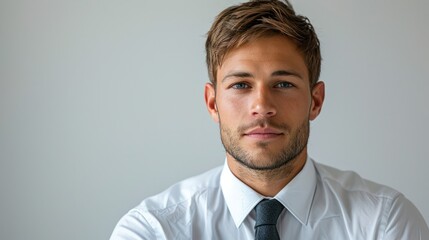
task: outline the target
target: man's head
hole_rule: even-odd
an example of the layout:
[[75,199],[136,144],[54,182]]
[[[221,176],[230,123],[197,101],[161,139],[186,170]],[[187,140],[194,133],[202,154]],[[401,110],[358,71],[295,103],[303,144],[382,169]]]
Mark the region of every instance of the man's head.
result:
[[320,69],[320,57],[319,44],[313,29],[306,18],[295,15],[290,5],[277,1],[251,1],[225,10],[218,16],[209,33],[207,41],[207,59],[211,82],[206,84],[205,97],[207,107],[213,119],[220,123],[221,139],[227,153],[227,160],[232,163],[238,163],[248,169],[261,170],[274,170],[282,168],[288,163],[296,163],[301,165],[305,162],[307,142],[309,134],[309,121],[315,119],[320,112],[324,97],[324,83],[318,81]]
[[312,86],[318,81],[320,73],[321,63],[321,58],[319,41],[313,27],[307,18],[296,14],[292,7],[287,1],[271,0],[253,0],[251,1],[227,8],[218,15],[208,33],[206,44],[206,59],[210,80],[215,86],[217,83],[216,74],[218,69],[222,64],[225,56],[230,50],[238,47],[247,42],[259,37],[279,34],[287,37],[294,41],[301,53],[303,54],[305,63],[308,69],[310,84]]

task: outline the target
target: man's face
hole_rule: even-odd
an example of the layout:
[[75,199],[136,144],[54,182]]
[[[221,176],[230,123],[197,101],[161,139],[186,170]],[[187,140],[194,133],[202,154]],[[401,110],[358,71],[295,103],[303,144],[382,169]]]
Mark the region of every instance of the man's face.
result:
[[210,84],[206,84],[206,101],[208,109],[215,121],[219,121],[222,142],[227,153],[227,158],[232,158],[246,166],[252,169],[267,170],[275,169],[304,154],[306,157],[306,147],[309,134],[309,120],[315,119],[320,111],[324,94],[324,83],[319,83],[311,90],[309,80],[308,71],[302,55],[291,40],[283,36],[277,35],[258,38],[230,51],[225,57],[223,64],[218,69],[216,78],[217,84],[216,89]]

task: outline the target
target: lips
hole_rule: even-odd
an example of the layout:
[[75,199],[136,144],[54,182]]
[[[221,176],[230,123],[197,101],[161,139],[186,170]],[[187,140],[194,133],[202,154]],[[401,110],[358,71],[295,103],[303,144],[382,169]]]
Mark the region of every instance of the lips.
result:
[[259,139],[268,139],[277,137],[284,134],[280,130],[273,128],[254,128],[256,129],[252,129],[244,133],[244,136]]

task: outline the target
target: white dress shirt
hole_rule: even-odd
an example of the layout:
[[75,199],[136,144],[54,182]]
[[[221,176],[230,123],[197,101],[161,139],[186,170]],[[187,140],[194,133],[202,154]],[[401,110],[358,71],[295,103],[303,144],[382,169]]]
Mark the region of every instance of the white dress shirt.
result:
[[[277,228],[281,239],[307,240],[311,239],[342,240],[350,239],[357,240],[383,239],[388,240],[429,240],[429,230],[422,216],[413,204],[400,193],[390,188],[363,179],[354,172],[342,171],[320,164],[308,159],[302,171],[274,197],[286,207],[278,218]],[[160,194],[146,199],[120,219],[111,236],[110,240],[153,239],[223,239],[227,240],[246,239],[254,239],[255,205],[265,197],[257,193],[234,176],[225,162],[223,167],[216,168],[198,176],[179,182]]]

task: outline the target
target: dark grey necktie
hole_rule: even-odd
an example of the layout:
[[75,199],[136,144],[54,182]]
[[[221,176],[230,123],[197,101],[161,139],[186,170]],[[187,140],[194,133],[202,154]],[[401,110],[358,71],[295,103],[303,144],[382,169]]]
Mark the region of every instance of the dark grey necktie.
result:
[[269,200],[265,199],[259,202],[255,208],[256,212],[255,235],[255,240],[280,240],[276,226],[277,220],[284,207],[278,200],[274,199]]

